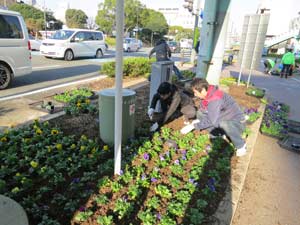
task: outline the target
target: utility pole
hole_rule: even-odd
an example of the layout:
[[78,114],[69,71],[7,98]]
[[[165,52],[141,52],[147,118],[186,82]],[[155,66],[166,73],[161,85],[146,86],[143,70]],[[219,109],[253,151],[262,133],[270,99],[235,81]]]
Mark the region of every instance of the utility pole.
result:
[[221,72],[223,60],[225,42],[228,24],[229,16],[229,12],[230,4],[231,0],[210,0],[205,2],[204,15],[201,32],[201,37],[200,48],[197,63],[197,77],[206,78],[209,83],[217,85],[219,84],[219,79]]

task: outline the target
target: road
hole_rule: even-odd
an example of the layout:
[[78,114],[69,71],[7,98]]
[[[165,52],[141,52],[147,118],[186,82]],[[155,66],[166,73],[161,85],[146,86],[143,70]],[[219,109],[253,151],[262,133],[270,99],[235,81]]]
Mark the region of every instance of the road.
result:
[[[33,70],[31,74],[15,77],[10,87],[4,90],[0,90],[0,99],[6,97],[25,93],[41,89],[63,84],[84,79],[96,77],[100,75],[101,64],[111,61],[115,61],[115,52],[113,49],[106,52],[103,58],[98,59],[92,58],[82,58],[76,59],[72,61],[65,61],[61,59],[48,59],[40,55],[39,52],[32,52],[32,64]],[[148,57],[149,52],[151,48],[143,48],[136,52],[129,52],[131,53],[124,52],[124,57]],[[180,61],[179,54],[174,54],[173,60]]]

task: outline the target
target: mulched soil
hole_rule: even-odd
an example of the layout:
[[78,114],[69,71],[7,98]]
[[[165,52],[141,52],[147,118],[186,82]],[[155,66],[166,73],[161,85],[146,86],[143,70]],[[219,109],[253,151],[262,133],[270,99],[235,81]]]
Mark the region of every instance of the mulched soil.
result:
[[229,88],[229,93],[238,103],[241,107],[252,108],[258,108],[260,105],[260,100],[257,98],[252,96],[246,95],[246,86],[241,86],[231,85]]

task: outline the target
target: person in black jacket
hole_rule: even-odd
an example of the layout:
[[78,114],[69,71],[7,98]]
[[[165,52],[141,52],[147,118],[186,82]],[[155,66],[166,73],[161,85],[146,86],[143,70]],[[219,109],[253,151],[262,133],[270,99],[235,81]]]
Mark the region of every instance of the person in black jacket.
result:
[[[159,127],[166,123],[179,117],[183,115],[186,122],[187,122],[191,119],[195,118],[196,114],[196,109],[193,100],[186,94],[179,90],[178,90],[176,86],[167,82],[162,82],[159,87],[156,94],[153,96],[150,107],[148,111],[148,116],[154,123],[150,130],[155,131]],[[162,113],[154,113],[156,105],[158,101],[160,101]]]
[[[152,54],[156,53],[156,61],[170,61],[171,53],[171,51],[168,45],[164,39],[161,40],[157,42],[155,47],[151,50],[149,54],[149,58],[151,58]],[[177,68],[174,63],[173,68],[173,70],[175,74],[179,80],[184,78],[178,68]]]

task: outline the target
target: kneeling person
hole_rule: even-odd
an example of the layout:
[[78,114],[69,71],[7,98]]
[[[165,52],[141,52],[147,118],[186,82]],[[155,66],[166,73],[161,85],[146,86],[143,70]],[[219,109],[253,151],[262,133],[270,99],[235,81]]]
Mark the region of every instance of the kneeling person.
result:
[[194,129],[202,130],[205,129],[211,131],[216,128],[221,128],[231,140],[237,150],[237,156],[243,156],[246,152],[246,146],[245,142],[241,137],[245,127],[242,121],[244,120],[244,116],[238,105],[232,97],[226,93],[218,89],[218,87],[213,85],[209,85],[205,79],[198,78],[194,78],[191,84],[194,94],[197,97],[201,100],[199,109],[197,112],[197,120],[192,121],[192,124],[188,125],[181,129],[181,133],[185,134],[189,132]]
[[[167,82],[162,82],[159,87],[156,94],[153,96],[148,114],[151,120],[155,122],[150,130],[155,131],[159,127],[166,123],[179,117],[183,115],[186,122],[190,119],[194,119],[196,115],[196,111],[193,100],[187,95],[181,91],[178,90],[176,86]],[[158,113],[154,113],[158,100],[160,103],[162,112]]]

